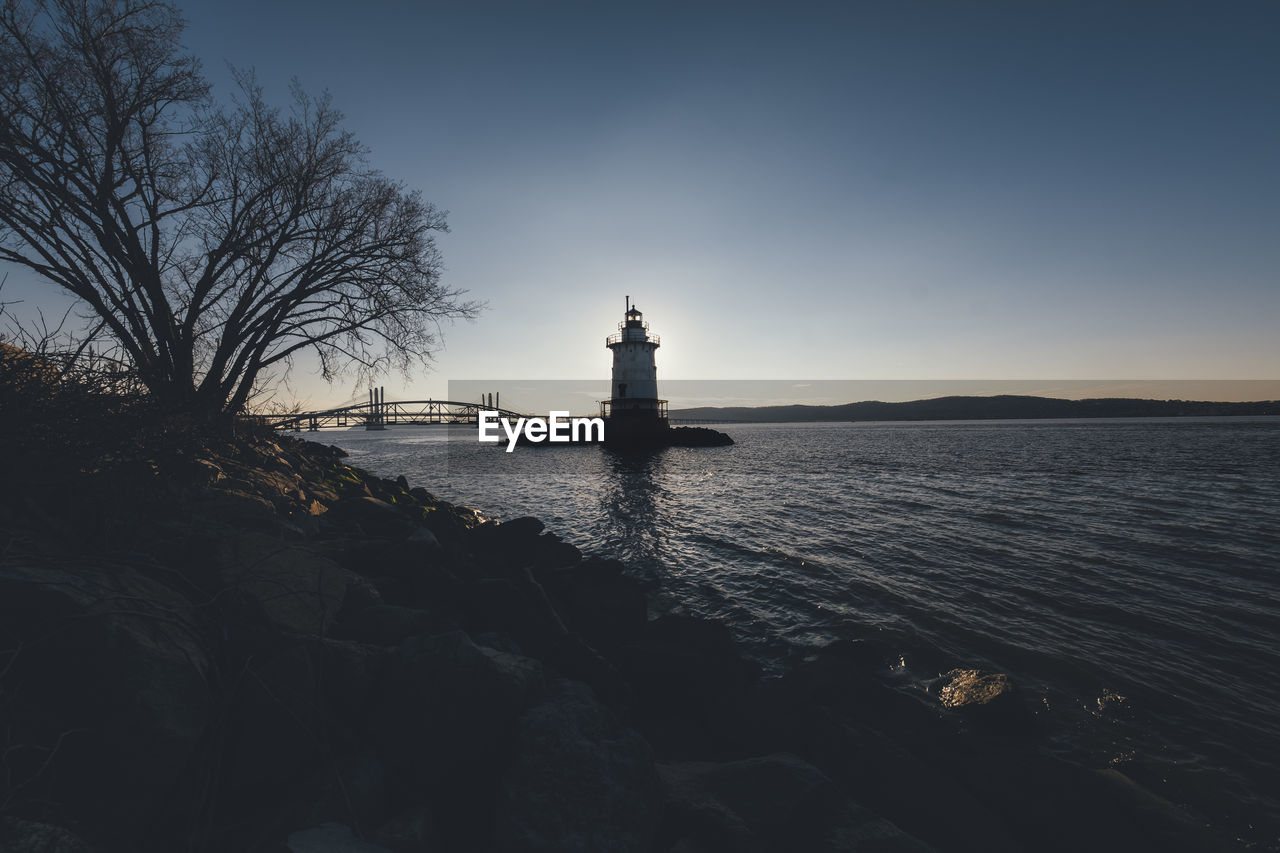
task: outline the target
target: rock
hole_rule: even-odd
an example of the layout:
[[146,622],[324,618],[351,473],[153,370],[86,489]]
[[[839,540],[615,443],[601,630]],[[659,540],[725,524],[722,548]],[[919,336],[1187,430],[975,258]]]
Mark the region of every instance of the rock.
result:
[[105,837],[120,836],[141,842],[139,827],[162,835],[171,819],[175,823],[191,817],[182,811],[189,769],[210,719],[209,661],[197,611],[180,593],[126,565],[84,561],[62,563],[6,560],[0,564],[0,649],[9,651],[0,662],[0,695],[5,696],[5,767],[10,784],[23,786],[13,804],[27,797],[63,804],[80,824]]
[[428,603],[438,607],[452,601],[458,593],[458,581],[449,569],[449,560],[442,554],[439,546],[424,538],[410,539],[345,539],[331,540],[320,545],[324,553],[344,568],[366,578],[375,579],[381,595],[389,601],[400,604]]
[[445,850],[440,840],[433,816],[425,806],[417,806],[385,822],[374,835],[374,840],[395,853],[432,853]]
[[725,433],[703,427],[672,427],[656,429],[627,429],[625,423],[609,420],[604,446],[617,453],[648,453],[657,448],[670,447],[709,447],[734,445],[733,439]]
[[387,666],[389,655],[386,649],[364,643],[327,638],[311,638],[306,640],[315,667],[320,677],[321,694],[329,710],[359,727],[366,724],[369,704]]
[[384,500],[366,495],[343,496],[331,505],[328,511],[321,518],[326,525],[337,529],[375,537],[403,538],[413,526],[411,520],[394,505]]
[[666,794],[670,834],[693,841],[711,850],[753,851],[847,851],[868,850],[925,853],[931,848],[849,799],[832,781],[816,768],[792,754],[780,753],[725,763],[690,762],[658,765]]
[[[1013,839],[1004,822],[975,796],[971,786],[948,773],[945,737],[956,742],[955,730],[936,721],[931,730],[915,730],[918,734],[895,740],[865,723],[843,717],[826,705],[816,704],[801,694],[769,724],[788,749],[802,755],[848,791],[854,799],[914,837],[956,853],[1013,853],[1023,847]],[[968,757],[965,767],[976,766],[985,757],[981,753]]]
[[592,559],[559,568],[538,570],[535,575],[547,592],[569,630],[578,633],[606,653],[615,652],[623,646],[638,639],[645,627],[648,615],[648,602],[644,584],[626,575],[622,564],[612,560]]
[[511,578],[485,578],[474,581],[465,588],[463,603],[468,625],[479,631],[490,631],[510,634],[533,655],[541,654],[553,647],[568,631],[541,587],[526,572],[513,572]]
[[501,541],[515,541],[535,537],[544,531],[545,525],[537,518],[530,516],[524,516],[507,521],[497,525],[497,538]]
[[557,535],[547,533],[537,538],[534,543],[531,555],[535,567],[555,567],[571,565],[581,560],[583,556],[581,550],[570,543],[562,541]]
[[[313,827],[329,823],[347,824],[364,828],[375,827],[386,821],[395,798],[394,785],[386,766],[372,751],[361,746],[351,754],[343,756],[323,767],[309,779],[290,789],[292,810],[286,807],[278,821],[281,825]],[[376,843],[387,845],[380,839],[369,836],[366,830],[366,836]],[[223,845],[226,850],[234,845]]]
[[386,848],[357,839],[348,826],[331,823],[317,827],[296,831],[289,835],[286,846],[290,853],[393,853]]
[[581,553],[575,546],[564,542],[555,534],[542,534],[544,527],[541,521],[532,517],[521,517],[503,523],[487,522],[469,531],[465,540],[476,555],[490,566],[521,568],[528,566],[554,566],[571,564],[581,559]]
[[638,733],[622,726],[588,689],[574,682],[558,681],[544,700],[520,716],[515,746],[515,758],[504,773],[493,819],[493,851],[498,851],[639,852],[650,850],[661,811],[661,800],[650,747]]
[[419,526],[412,529],[405,539],[410,542],[420,542],[424,544],[429,552],[436,552],[443,549],[436,535],[428,528]]
[[211,493],[206,502],[204,513],[210,517],[239,527],[274,532],[279,528],[279,519],[275,505],[263,497],[244,491],[220,489]]
[[422,783],[433,784],[481,775],[494,767],[512,733],[516,719],[542,689],[542,667],[537,661],[475,645],[462,630],[408,639],[391,654],[375,708],[372,729],[385,762]]
[[334,625],[333,634],[334,638],[350,640],[382,646],[395,646],[408,637],[440,633],[457,627],[449,618],[420,609],[388,604],[375,604],[358,610],[350,615],[345,615]]
[[1033,726],[1034,718],[1023,702],[1013,682],[1004,673],[988,673],[975,669],[953,669],[942,676],[936,688],[939,701],[945,707],[957,712],[965,719],[984,730],[999,734],[1012,734],[1025,732]]
[[276,538],[258,533],[247,532],[230,536],[224,541],[220,556],[219,574],[222,585],[241,590],[259,601],[272,621],[285,629],[299,633],[322,635],[327,632],[335,616],[343,605],[348,586],[359,582],[337,564],[307,548],[287,545]]
[[253,811],[274,801],[281,793],[314,774],[319,756],[323,710],[319,700],[316,663],[306,641],[285,639],[273,652],[257,654],[244,663],[242,673],[231,688],[229,711],[221,732],[227,746],[220,770],[221,798],[234,811]]
[[549,649],[544,650],[543,660],[557,672],[587,685],[610,707],[622,709],[629,705],[634,697],[633,691],[617,669],[593,648],[575,634],[562,635]]
[[0,823],[0,849],[6,853],[93,853],[93,848],[69,830],[58,826],[13,818],[4,818]]
[[661,748],[705,755],[734,741],[742,725],[747,686],[758,671],[746,662],[723,623],[683,615],[668,614],[646,623],[639,637],[623,649],[619,657],[620,670],[636,689],[638,711],[645,719],[643,729]]

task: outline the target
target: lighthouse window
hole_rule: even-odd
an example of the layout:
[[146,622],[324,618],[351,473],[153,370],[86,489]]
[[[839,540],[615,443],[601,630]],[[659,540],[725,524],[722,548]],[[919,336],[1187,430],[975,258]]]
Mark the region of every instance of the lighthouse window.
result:
[[619,383],[619,397],[626,397],[626,389],[627,387],[626,383]]

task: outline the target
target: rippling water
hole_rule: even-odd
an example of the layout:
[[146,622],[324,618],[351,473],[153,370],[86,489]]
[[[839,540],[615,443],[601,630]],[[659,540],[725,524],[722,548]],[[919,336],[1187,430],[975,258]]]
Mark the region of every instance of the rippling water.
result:
[[503,517],[534,515],[585,550],[622,558],[662,580],[665,591],[690,611],[726,619],[766,662],[837,637],[877,634],[901,649],[903,683],[919,685],[951,665],[976,664],[1013,673],[1040,703],[1056,749],[1096,765],[1113,764],[1152,788],[1244,837],[1274,845],[1280,830],[1280,418],[864,424],[743,425],[726,428],[739,443],[729,448],[671,449],[632,458],[593,447],[522,448],[511,454],[475,443],[473,428],[425,427],[321,434],[351,453],[351,463],[390,477],[401,473],[441,497]]

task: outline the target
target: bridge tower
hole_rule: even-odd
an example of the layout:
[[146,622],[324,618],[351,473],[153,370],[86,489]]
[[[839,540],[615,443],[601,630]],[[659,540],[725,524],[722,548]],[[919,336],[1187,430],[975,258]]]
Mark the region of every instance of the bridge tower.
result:
[[606,346],[613,354],[611,398],[601,404],[601,415],[608,419],[606,435],[631,434],[643,434],[667,428],[667,401],[658,398],[655,353],[660,344],[659,335],[649,333],[649,326],[639,309],[631,304],[629,294],[626,298],[626,311],[616,333],[607,337]]

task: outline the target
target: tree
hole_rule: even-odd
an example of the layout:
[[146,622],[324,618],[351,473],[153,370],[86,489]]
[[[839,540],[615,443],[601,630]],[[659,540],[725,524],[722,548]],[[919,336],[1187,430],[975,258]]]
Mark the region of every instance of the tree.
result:
[[445,215],[413,192],[369,167],[365,149],[342,124],[328,97],[311,98],[295,82],[288,112],[269,106],[252,75],[238,75],[239,93],[225,106],[215,102],[197,61],[181,50],[182,17],[171,5],[145,0],[4,0],[0,18],[0,259],[29,268],[74,295],[100,327],[115,339],[153,397],[164,405],[207,416],[241,411],[259,383],[307,349],[316,355],[326,380],[346,370],[372,374],[429,361],[443,320],[474,316],[478,307],[441,283],[441,258],[432,233],[446,230]]

